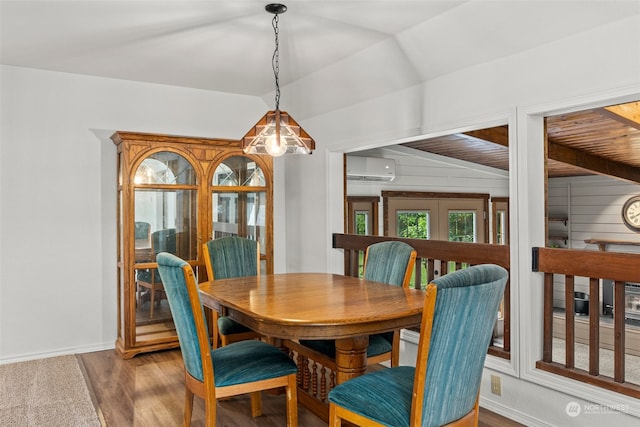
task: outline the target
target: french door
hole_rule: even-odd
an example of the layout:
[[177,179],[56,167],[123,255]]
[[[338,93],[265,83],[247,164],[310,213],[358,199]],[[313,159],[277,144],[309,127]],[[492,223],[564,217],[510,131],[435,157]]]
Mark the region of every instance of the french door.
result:
[[[487,214],[489,194],[468,194],[457,196],[450,193],[443,194],[433,193],[401,193],[397,195],[393,192],[383,192],[385,225],[384,235],[394,237],[414,238],[436,240],[457,241],[471,243],[485,243],[488,239],[488,218]],[[441,269],[438,262],[433,275],[439,276]]]

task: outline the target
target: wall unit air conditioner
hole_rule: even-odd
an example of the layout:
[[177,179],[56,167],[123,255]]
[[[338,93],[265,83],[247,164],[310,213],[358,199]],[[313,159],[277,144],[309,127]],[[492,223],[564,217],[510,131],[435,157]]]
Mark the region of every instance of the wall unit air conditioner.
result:
[[353,181],[392,182],[395,178],[395,161],[392,159],[365,157],[351,156],[347,156],[347,179]]

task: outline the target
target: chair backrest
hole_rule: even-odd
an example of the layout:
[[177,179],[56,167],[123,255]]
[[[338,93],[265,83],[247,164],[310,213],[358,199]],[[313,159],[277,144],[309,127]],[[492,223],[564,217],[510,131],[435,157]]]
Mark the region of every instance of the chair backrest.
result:
[[[416,365],[413,410],[423,410],[417,417],[423,421],[417,425],[426,426],[440,426],[461,418],[473,409],[478,395],[484,362],[497,316],[498,309],[508,277],[508,271],[498,265],[484,264],[453,272],[435,280],[428,287],[428,293],[435,285],[436,294],[434,314],[431,322],[424,314]],[[425,301],[425,314],[428,309]]]
[[416,252],[412,246],[400,241],[386,241],[373,244],[367,247],[365,255],[364,270],[363,274],[364,279],[399,286],[408,286],[415,264]]
[[204,256],[209,280],[259,275],[259,243],[255,240],[234,236],[210,240],[204,244]]
[[156,255],[161,252],[166,252],[176,254],[176,228],[170,228],[156,231],[151,234],[151,238],[154,255]]
[[204,312],[200,299],[199,293],[192,267],[185,261],[170,253],[162,252],[157,255],[158,270],[162,278],[165,290],[176,329],[184,362],[185,368],[191,376],[201,381],[205,379],[205,371],[209,372],[213,379],[213,369],[211,363],[203,364],[203,358],[210,361],[211,348],[208,339],[209,335],[205,321]]
[[146,222],[136,221],[135,224],[135,240],[149,240],[150,238],[150,224]]

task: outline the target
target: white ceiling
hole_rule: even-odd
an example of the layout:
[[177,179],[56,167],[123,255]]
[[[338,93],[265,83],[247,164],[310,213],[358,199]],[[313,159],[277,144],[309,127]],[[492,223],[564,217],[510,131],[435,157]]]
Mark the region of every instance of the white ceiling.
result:
[[[302,81],[352,81],[353,85],[345,84],[344,97],[362,98],[362,94],[349,93],[376,87],[375,92],[405,88],[463,68],[520,52],[640,13],[640,0],[568,1],[475,0],[471,1],[393,0],[368,1],[356,0],[288,0],[288,11],[280,16],[280,86]],[[267,97],[272,97],[274,81],[271,65],[274,42],[271,15],[264,11],[265,1],[248,0],[170,1],[77,1],[2,1],[0,12],[0,59],[2,64]]]

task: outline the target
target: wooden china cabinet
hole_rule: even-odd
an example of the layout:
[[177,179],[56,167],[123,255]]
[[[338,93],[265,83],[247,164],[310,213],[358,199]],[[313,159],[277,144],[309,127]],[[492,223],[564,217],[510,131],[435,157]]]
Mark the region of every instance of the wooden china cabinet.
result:
[[200,282],[207,279],[202,256],[202,244],[211,239],[227,236],[246,237],[260,241],[262,272],[273,273],[273,162],[270,156],[244,155],[238,141],[230,140],[196,138],[127,132],[117,132],[111,137],[117,148],[117,195],[118,199],[117,244],[117,272],[118,333],[116,348],[123,358],[130,358],[139,353],[178,347],[178,340],[161,279],[156,269],[155,254],[164,251],[173,253],[191,263]]

